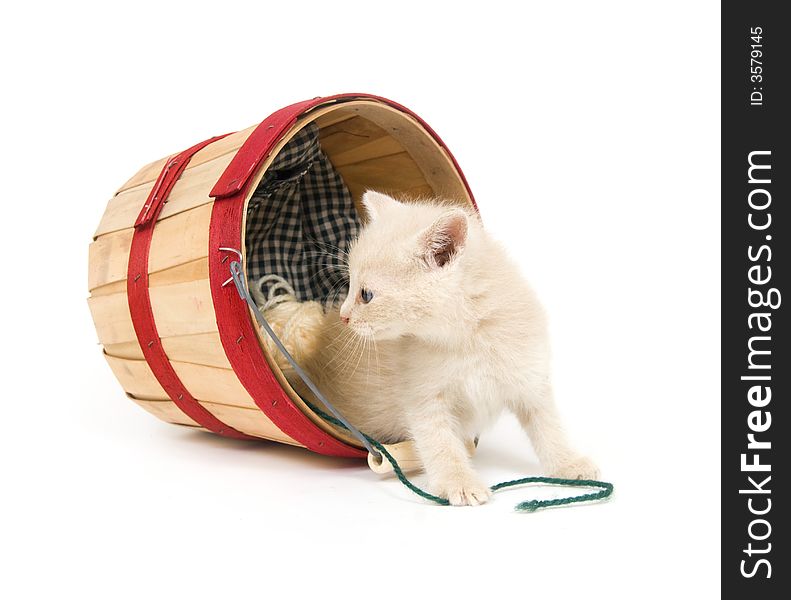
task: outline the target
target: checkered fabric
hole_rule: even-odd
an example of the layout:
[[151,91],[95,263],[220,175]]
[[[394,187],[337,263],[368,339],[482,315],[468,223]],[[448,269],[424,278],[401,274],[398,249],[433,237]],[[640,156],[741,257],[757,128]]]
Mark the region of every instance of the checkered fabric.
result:
[[[319,127],[312,123],[297,133],[279,153],[253,194],[248,206],[246,233],[247,277],[250,282],[256,284],[262,276],[276,274],[291,284],[299,301],[315,300],[327,302],[344,296],[349,285],[341,252],[357,234],[359,223],[352,196],[319,145]],[[262,284],[261,292],[269,294],[268,284]]]

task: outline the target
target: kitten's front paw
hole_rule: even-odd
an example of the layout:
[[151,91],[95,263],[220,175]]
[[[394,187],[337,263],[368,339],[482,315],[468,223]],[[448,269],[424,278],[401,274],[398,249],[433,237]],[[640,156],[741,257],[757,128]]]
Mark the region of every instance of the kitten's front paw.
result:
[[473,476],[449,479],[432,487],[437,495],[447,499],[451,505],[458,506],[476,506],[485,503],[491,496],[492,492],[488,487],[481,483]]
[[554,469],[550,476],[563,479],[573,479],[596,480],[599,478],[600,474],[596,465],[588,457],[576,457]]

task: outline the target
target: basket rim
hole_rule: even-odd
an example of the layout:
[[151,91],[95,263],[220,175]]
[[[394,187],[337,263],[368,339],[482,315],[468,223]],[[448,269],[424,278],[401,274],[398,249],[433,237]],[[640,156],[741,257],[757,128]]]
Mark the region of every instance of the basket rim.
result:
[[394,101],[370,94],[349,93],[315,98],[288,106],[273,113],[258,125],[238,150],[210,193],[214,200],[210,227],[209,278],[220,337],[227,357],[239,381],[248,391],[256,404],[279,429],[298,443],[317,453],[339,456],[362,457],[367,455],[357,440],[346,432],[327,424],[306,405],[291,386],[259,337],[260,332],[249,309],[231,286],[223,285],[228,279],[228,269],[221,253],[214,250],[223,247],[239,247],[244,263],[247,202],[281,148],[299,131],[322,115],[354,102],[383,105],[413,120],[443,151],[464,188],[471,204],[477,211],[477,206],[464,174],[450,151],[431,127],[413,111]]

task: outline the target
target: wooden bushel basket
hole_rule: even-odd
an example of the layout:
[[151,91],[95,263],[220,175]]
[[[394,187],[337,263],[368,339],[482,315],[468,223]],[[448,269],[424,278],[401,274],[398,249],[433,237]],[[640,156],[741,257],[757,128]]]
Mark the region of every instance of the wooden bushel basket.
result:
[[281,148],[301,129],[313,121],[319,126],[321,146],[348,188],[361,215],[360,199],[364,189],[382,190],[404,199],[439,195],[474,207],[473,197],[454,158],[431,128],[411,111],[387,99],[363,94],[345,94],[300,102],[273,113],[259,125],[196,145],[191,149],[147,165],[122,186],[109,201],[89,249],[89,305],[106,360],[129,398],[147,411],[165,421],[242,439],[261,438],[296,445],[327,455],[364,457],[366,453],[356,439],[315,415],[291,387],[262,342],[262,334],[230,279],[229,263],[245,253],[245,212],[250,196]]

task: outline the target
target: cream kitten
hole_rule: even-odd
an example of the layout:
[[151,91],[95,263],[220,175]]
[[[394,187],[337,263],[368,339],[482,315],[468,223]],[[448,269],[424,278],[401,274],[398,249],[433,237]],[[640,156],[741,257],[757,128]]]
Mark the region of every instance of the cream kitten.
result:
[[[341,306],[325,312],[317,302],[283,302],[265,313],[296,359],[333,404],[361,430],[385,443],[412,439],[427,474],[431,491],[457,505],[484,503],[492,494],[474,471],[468,452],[471,442],[506,409],[514,412],[530,439],[545,470],[555,477],[593,479],[599,475],[594,464],[574,451],[566,439],[554,403],[550,381],[548,340],[544,313],[535,296],[504,249],[487,234],[475,212],[435,202],[401,203],[381,193],[367,192],[362,199],[370,219],[348,251],[350,290]],[[277,361],[299,393],[308,393],[280,356]]]

